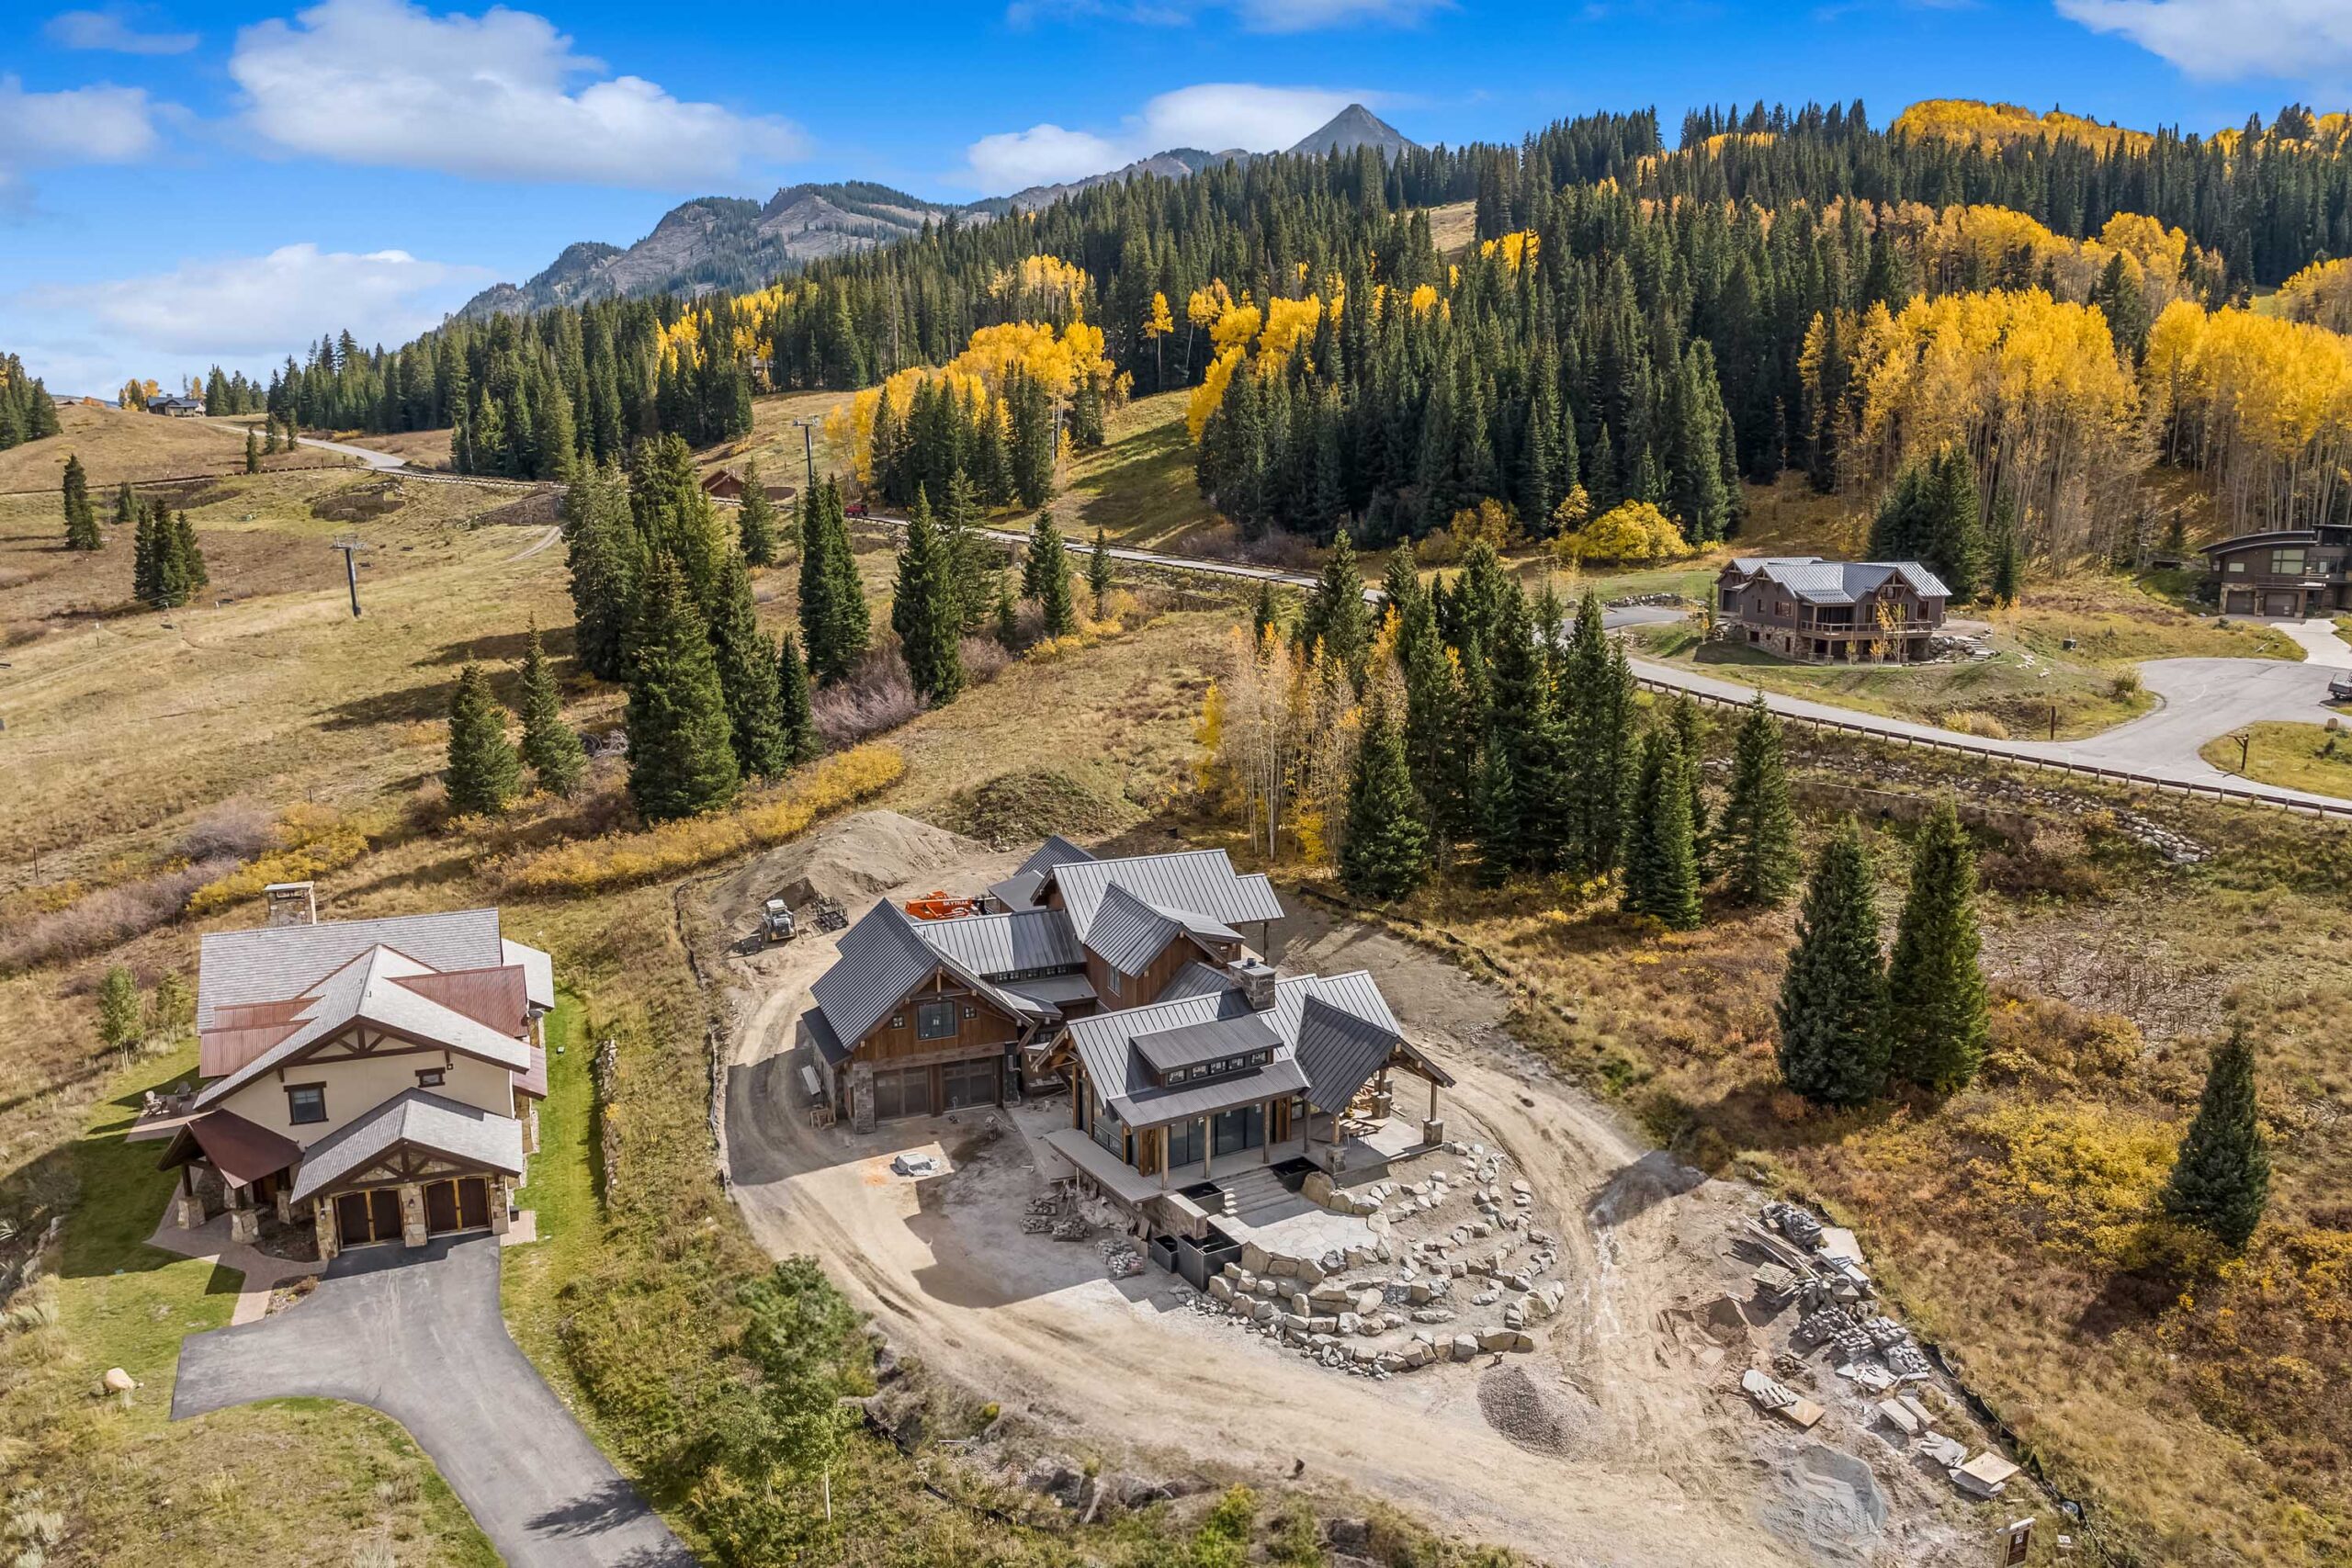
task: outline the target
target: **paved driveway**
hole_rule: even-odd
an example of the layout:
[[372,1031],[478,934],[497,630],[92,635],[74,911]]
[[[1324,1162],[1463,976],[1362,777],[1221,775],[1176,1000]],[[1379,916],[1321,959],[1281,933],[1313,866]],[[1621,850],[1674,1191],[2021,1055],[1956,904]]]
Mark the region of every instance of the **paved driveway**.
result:
[[315,1395],[364,1404],[398,1420],[425,1450],[506,1562],[519,1568],[582,1564],[633,1568],[686,1568],[695,1561],[590,1440],[512,1340],[499,1311],[499,1247],[491,1235],[436,1241],[412,1254],[395,1247],[357,1249],[335,1259],[311,1299],[261,1322],[191,1337],[184,1343],[171,1411],[175,1420],[269,1396]]

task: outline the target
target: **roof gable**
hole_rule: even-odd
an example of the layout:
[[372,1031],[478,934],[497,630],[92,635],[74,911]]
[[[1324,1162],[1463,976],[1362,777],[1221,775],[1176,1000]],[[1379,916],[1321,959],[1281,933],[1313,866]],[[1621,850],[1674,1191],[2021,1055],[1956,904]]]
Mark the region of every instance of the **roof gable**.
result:
[[944,968],[1013,1018],[1052,1017],[1050,1009],[1007,992],[957,955],[925,939],[920,923],[887,899],[879,902],[842,936],[836,961],[811,988],[815,1004],[842,1055],[849,1053],[920,986]]
[[220,1008],[308,996],[329,976],[370,948],[384,944],[412,956],[425,968],[446,972],[496,967],[511,961],[503,951],[496,908],[380,919],[255,928],[207,934],[200,941],[197,1018],[199,1031],[215,1027],[215,1013]]
[[1237,875],[1224,849],[1211,849],[1060,864],[1047,873],[1046,885],[1059,889],[1079,939],[1092,948],[1091,927],[1110,888],[1115,885],[1155,910],[1201,916],[1226,925],[1282,919],[1283,909],[1264,874]]
[[503,1116],[419,1089],[405,1090],[305,1150],[291,1198],[298,1202],[337,1183],[402,1145],[423,1149],[461,1163],[519,1175],[524,1168],[521,1125],[514,1117]]

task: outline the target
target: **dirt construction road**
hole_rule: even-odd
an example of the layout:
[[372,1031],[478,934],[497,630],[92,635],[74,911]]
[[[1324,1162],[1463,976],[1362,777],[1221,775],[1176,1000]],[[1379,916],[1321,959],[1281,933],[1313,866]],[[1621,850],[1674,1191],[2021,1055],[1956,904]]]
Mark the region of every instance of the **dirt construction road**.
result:
[[[1151,1473],[1224,1472],[1271,1483],[1304,1458],[1310,1480],[1333,1477],[1387,1498],[1436,1529],[1512,1546],[1555,1564],[1659,1565],[1956,1561],[1935,1496],[1889,1452],[1872,1456],[1861,1505],[1816,1486],[1820,1443],[1768,1426],[1730,1392],[1746,1359],[1706,1369],[1659,1329],[1660,1313],[1716,1298],[1746,1275],[1724,1246],[1746,1193],[1654,1155],[1583,1094],[1552,1078],[1501,1032],[1501,994],[1389,934],[1337,923],[1295,903],[1270,954],[1289,970],[1370,968],[1415,1037],[1459,1077],[1445,1113],[1509,1148],[1558,1227],[1569,1303],[1539,1328],[1536,1353],[1511,1359],[1577,1417],[1568,1439],[1539,1453],[1514,1444],[1481,1416],[1476,1371],[1445,1365],[1385,1382],[1343,1376],[1175,1303],[1166,1274],[1111,1282],[1091,1248],[1062,1247],[1057,1267],[1022,1260],[1018,1235],[992,1235],[978,1210],[1018,1214],[1027,1168],[1016,1136],[989,1141],[973,1115],[891,1125],[865,1138],[808,1125],[786,1058],[808,986],[833,958],[831,936],[722,960],[739,1030],[726,1094],[727,1132],[738,1201],[767,1250],[817,1255],[900,1344],[1078,1453],[1108,1450]],[[937,1145],[959,1169],[922,1188],[887,1174],[891,1153]],[[986,859],[947,882],[978,886],[1011,863]]]

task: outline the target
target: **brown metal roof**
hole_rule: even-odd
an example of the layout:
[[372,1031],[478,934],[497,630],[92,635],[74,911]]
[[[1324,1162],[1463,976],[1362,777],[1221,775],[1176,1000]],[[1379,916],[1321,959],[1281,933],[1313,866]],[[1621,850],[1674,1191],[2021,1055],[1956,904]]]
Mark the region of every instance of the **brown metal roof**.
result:
[[542,1045],[532,1045],[530,1052],[530,1066],[527,1070],[514,1074],[514,1087],[519,1092],[537,1099],[545,1100],[548,1093],[547,1053]]
[[248,1185],[262,1177],[288,1168],[301,1157],[301,1148],[285,1136],[229,1111],[216,1109],[186,1123],[178,1130],[159,1163],[159,1168],[173,1168],[200,1156],[225,1178],[240,1185]]
[[519,964],[491,968],[444,972],[397,977],[394,982],[502,1033],[520,1034],[527,1025],[528,1003],[524,968]]

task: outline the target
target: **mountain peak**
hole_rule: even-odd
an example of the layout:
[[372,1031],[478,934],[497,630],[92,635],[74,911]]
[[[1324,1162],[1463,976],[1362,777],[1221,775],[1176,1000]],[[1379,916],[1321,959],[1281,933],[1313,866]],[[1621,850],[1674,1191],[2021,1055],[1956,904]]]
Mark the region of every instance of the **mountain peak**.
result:
[[1349,154],[1366,145],[1375,148],[1385,160],[1418,146],[1359,103],[1351,103],[1318,130],[1303,138],[1286,151],[1294,154]]

